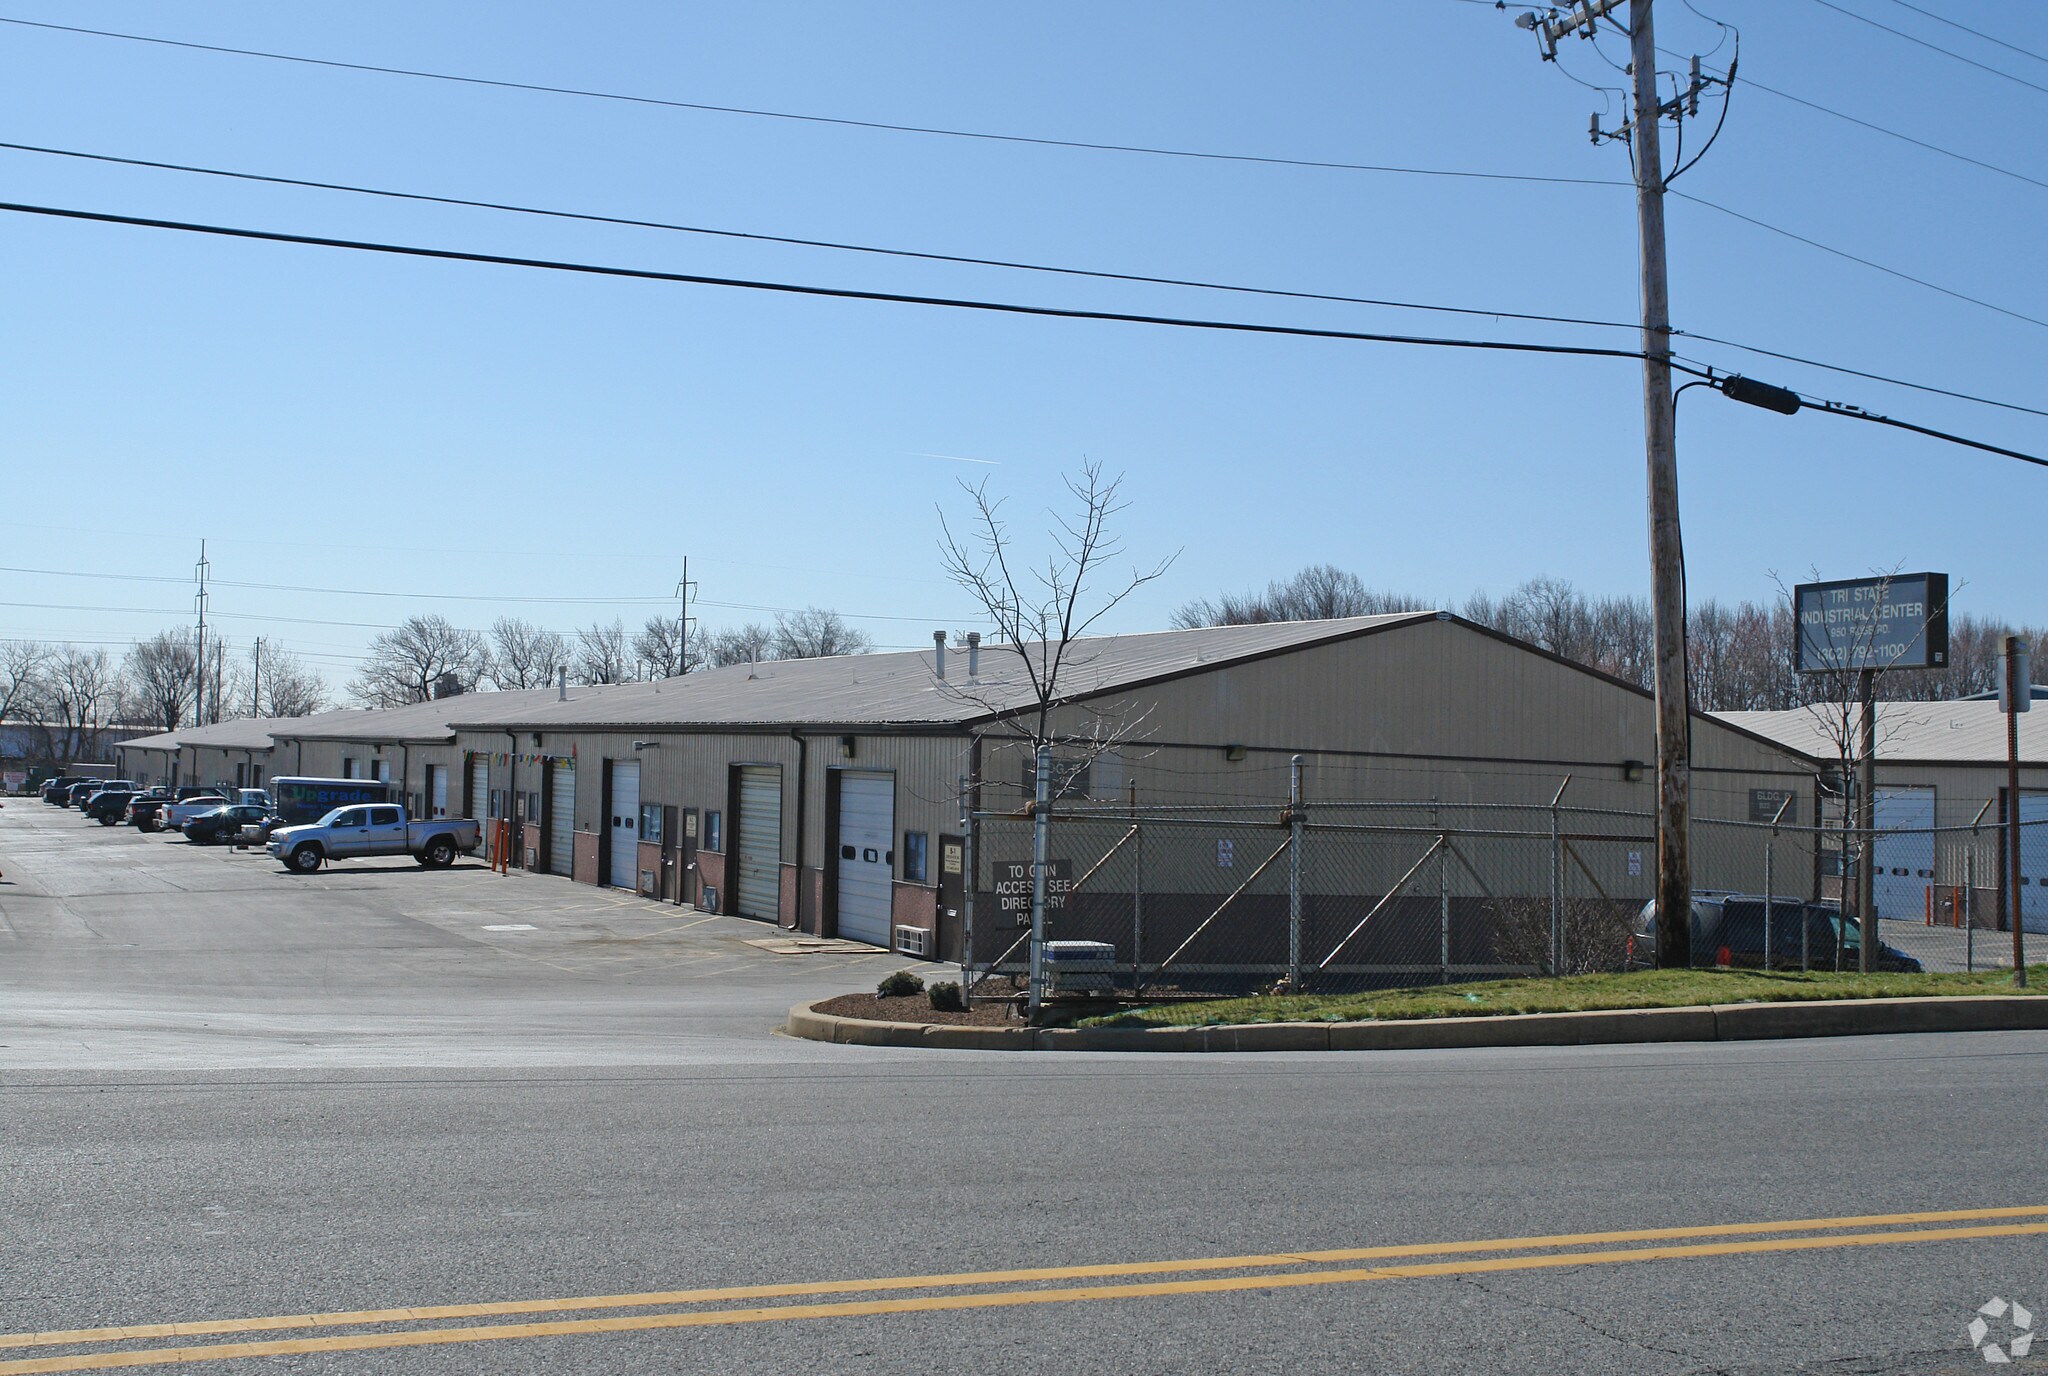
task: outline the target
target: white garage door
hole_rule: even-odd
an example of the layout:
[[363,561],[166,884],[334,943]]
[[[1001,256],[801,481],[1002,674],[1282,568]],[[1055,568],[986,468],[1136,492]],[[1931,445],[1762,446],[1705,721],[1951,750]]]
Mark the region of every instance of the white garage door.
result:
[[781,842],[781,782],[779,769],[772,766],[743,766],[740,771],[738,827],[734,846],[736,909],[739,915],[774,922],[779,921],[780,846]]
[[892,850],[894,779],[892,775],[842,772],[839,777],[839,801],[837,869],[837,934],[841,937],[889,947],[892,910],[893,855]]
[[567,876],[573,874],[575,797],[576,775],[574,760],[555,759],[551,764],[549,815],[547,819],[549,844],[549,873]]
[[[2030,792],[2023,789],[2020,796],[2019,816],[2022,823],[2020,854],[2023,885],[2020,890],[2022,898],[2021,909],[2023,930],[2030,933],[2048,933],[2048,794]],[[2039,958],[2030,951],[2027,956],[2030,963]]]
[[443,765],[428,765],[430,807],[429,816],[434,819],[448,816],[448,767]]
[[471,759],[469,769],[470,774],[468,806],[467,815],[476,820],[483,821],[488,810],[489,794],[489,757],[485,755],[474,755]]
[[617,760],[612,762],[612,783],[609,822],[609,884],[614,887],[633,889],[637,887],[637,825],[639,806],[640,762]]
[[1873,886],[1875,909],[1882,919],[1901,921],[1924,921],[1928,887],[1934,883],[1935,847],[1932,829],[1935,824],[1935,790],[1931,787],[1879,787],[1875,792],[1875,826],[1880,830],[1875,844]]

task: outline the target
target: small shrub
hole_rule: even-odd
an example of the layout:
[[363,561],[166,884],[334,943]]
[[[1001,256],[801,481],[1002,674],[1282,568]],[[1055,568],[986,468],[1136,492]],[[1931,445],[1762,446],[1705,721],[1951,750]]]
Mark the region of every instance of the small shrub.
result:
[[901,997],[913,995],[922,991],[925,987],[921,977],[907,970],[900,970],[890,974],[880,981],[877,987],[877,997]]
[[935,1011],[952,1012],[965,1011],[966,1005],[960,985],[956,982],[948,981],[934,982],[926,991],[930,1005]]

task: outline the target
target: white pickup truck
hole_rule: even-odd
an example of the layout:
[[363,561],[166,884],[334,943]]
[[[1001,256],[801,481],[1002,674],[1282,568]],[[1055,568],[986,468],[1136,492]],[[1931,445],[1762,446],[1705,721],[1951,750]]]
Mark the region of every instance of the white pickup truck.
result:
[[380,856],[412,855],[423,866],[439,868],[452,865],[459,854],[473,853],[482,843],[479,823],[466,819],[439,819],[423,822],[409,820],[403,807],[393,804],[362,804],[335,809],[317,823],[283,828],[272,832],[266,849],[294,873],[314,874],[325,861]]

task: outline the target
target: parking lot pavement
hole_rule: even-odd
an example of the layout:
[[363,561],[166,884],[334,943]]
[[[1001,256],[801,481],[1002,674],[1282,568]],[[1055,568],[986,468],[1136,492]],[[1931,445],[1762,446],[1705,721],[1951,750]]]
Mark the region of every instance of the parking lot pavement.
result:
[[179,836],[105,827],[28,799],[0,809],[0,1069],[192,1065],[398,1065],[671,1064],[700,1058],[811,1057],[813,1045],[770,1036],[792,1001],[863,988],[910,961],[882,951],[774,954],[746,943],[776,934],[776,928],[533,874],[498,875],[478,861],[432,871],[407,860],[342,862],[309,877],[290,874],[267,853],[189,844]]

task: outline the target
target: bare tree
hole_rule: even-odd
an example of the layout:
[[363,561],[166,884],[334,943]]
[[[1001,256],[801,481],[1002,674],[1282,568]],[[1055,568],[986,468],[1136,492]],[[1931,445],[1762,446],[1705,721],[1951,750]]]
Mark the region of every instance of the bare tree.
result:
[[[686,628],[682,616],[655,615],[648,618],[642,631],[633,638],[632,649],[636,661],[651,678],[668,678],[681,675],[702,660],[697,646],[687,645]],[[688,666],[684,662],[686,647],[690,653]]]
[[148,722],[173,731],[184,723],[187,705],[192,701],[198,658],[191,631],[180,629],[163,631],[134,645],[124,658],[125,685]]
[[492,652],[488,676],[502,689],[531,689],[543,687],[552,682],[558,669],[569,664],[568,644],[560,634],[518,618],[499,617],[491,628]]
[[[964,486],[970,509],[958,532],[941,511],[941,555],[948,577],[976,602],[996,628],[992,652],[1020,674],[1029,692],[1028,706],[1017,711],[1013,699],[972,684],[948,680],[948,692],[1001,711],[1025,734],[1032,748],[1056,744],[1067,755],[1096,756],[1131,738],[1138,723],[1112,711],[1090,713],[1086,729],[1055,740],[1054,712],[1072,690],[1071,677],[1090,657],[1076,644],[1105,616],[1167,570],[1175,556],[1123,573],[1110,568],[1125,552],[1120,538],[1111,533],[1115,519],[1129,507],[1121,495],[1123,478],[1106,476],[1100,464],[1090,461],[1064,482],[1075,508],[1051,515],[1050,546],[1035,556],[1021,550],[1002,511],[1004,502],[990,494],[987,482]],[[1069,778],[1078,773],[1068,761],[1061,763]]]
[[871,653],[873,640],[863,632],[849,627],[837,612],[813,607],[799,612],[778,614],[774,624],[772,646],[774,658],[799,659]]
[[374,637],[358,678],[347,687],[351,699],[370,707],[393,707],[432,700],[438,682],[449,676],[466,691],[473,689],[485,673],[490,659],[484,637],[473,631],[457,627],[436,614],[409,618],[397,628]]
[[1185,604],[1174,613],[1171,624],[1178,628],[1325,619],[1425,610],[1431,605],[1410,596],[1371,589],[1355,574],[1326,563],[1309,566],[1287,579],[1271,581],[1262,593],[1223,594],[1214,599],[1196,599]]
[[327,685],[318,673],[307,668],[295,654],[264,642],[261,648],[260,666],[252,662],[253,683],[252,702],[256,716],[275,718],[304,716],[323,710],[327,703]]
[[595,624],[577,631],[571,673],[578,681],[585,684],[614,684],[626,681],[630,675],[632,662],[622,621],[616,619],[609,626]]
[[32,640],[0,640],[0,722],[14,720],[29,714],[39,696],[46,673],[56,652],[53,648]]
[[103,730],[112,718],[119,699],[119,674],[110,656],[101,648],[84,649],[67,644],[53,657],[45,673],[40,676],[33,700],[41,730],[44,756],[53,760],[96,759],[101,752]]
[[702,662],[711,667],[725,667],[772,658],[774,635],[771,628],[758,623],[749,623],[741,626],[714,631],[700,637]]

